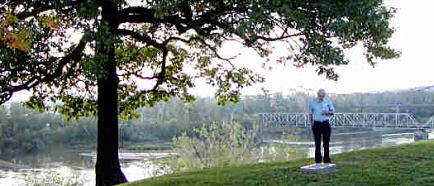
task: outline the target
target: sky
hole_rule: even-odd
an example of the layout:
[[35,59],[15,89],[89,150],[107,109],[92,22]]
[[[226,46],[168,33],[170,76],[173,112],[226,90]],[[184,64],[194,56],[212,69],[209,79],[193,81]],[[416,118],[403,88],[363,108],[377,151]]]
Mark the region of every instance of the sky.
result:
[[[231,56],[240,54],[233,63],[248,66],[266,79],[265,83],[255,84],[254,86],[243,89],[242,94],[247,95],[262,94],[262,87],[268,90],[272,93],[277,92],[286,93],[292,88],[316,90],[323,87],[328,93],[334,93],[374,92],[434,85],[434,61],[432,57],[434,40],[432,34],[434,30],[434,11],[431,10],[434,6],[434,0],[385,0],[386,5],[397,8],[397,12],[391,22],[396,31],[390,41],[390,46],[403,52],[400,58],[391,60],[381,61],[374,68],[367,63],[363,55],[362,49],[359,45],[345,53],[351,64],[344,66],[340,66],[335,68],[340,77],[338,81],[327,80],[324,76],[318,76],[313,67],[297,68],[291,66],[273,65],[271,71],[261,67],[262,62],[266,59],[261,58],[251,49],[245,48],[238,44],[230,43],[225,43],[219,52],[226,56]],[[215,88],[209,86],[202,81],[196,81],[196,87],[191,91],[194,95],[201,96],[214,96]],[[29,97],[30,93],[26,92],[14,94],[11,101],[20,101]],[[284,54],[288,50],[276,48],[273,52],[278,56]]]
[[[266,78],[266,82],[244,89],[242,94],[261,94],[261,88],[265,88],[272,92],[277,92],[286,93],[290,89],[304,87],[302,88],[316,90],[323,87],[327,92],[338,93],[372,92],[411,88],[421,86],[429,86],[434,85],[434,61],[432,57],[434,40],[432,34],[434,30],[434,11],[432,11],[434,4],[434,0],[385,0],[386,5],[397,8],[397,12],[391,22],[396,31],[392,37],[389,45],[393,48],[400,50],[402,53],[401,58],[381,61],[374,68],[367,63],[364,57],[362,48],[358,46],[346,52],[346,57],[350,60],[350,64],[345,66],[340,66],[335,68],[340,77],[337,82],[328,80],[323,76],[316,75],[315,68],[297,68],[290,66],[274,65],[272,71],[261,69],[260,64],[264,61],[250,49],[243,48],[242,46],[231,43],[223,47],[220,51],[226,54],[232,51],[241,52],[241,54],[235,61],[235,63],[244,63],[248,62],[250,67]],[[197,83],[198,87],[192,91],[197,95],[208,96],[213,96],[214,89],[201,83]],[[279,53],[277,50],[273,53]]]

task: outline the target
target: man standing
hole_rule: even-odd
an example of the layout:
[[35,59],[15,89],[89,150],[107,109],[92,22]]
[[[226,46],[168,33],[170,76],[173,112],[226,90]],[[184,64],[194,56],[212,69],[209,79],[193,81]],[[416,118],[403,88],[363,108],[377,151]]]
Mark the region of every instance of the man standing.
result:
[[[329,145],[330,139],[331,129],[329,121],[335,110],[331,101],[326,98],[325,99],[326,93],[324,89],[320,89],[317,93],[317,98],[310,99],[308,107],[309,118],[314,136],[315,146],[315,162],[318,163],[324,162],[325,163],[331,163],[329,156]],[[324,154],[324,158],[322,158],[321,153],[321,137],[323,140]]]

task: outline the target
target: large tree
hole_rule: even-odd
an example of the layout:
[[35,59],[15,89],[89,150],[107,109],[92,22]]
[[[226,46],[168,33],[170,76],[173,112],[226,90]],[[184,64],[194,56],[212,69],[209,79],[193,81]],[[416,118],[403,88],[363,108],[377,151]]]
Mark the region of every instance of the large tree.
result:
[[316,66],[319,74],[324,74],[329,78],[336,80],[337,76],[333,70],[334,66],[347,64],[348,60],[344,56],[344,50],[359,44],[363,46],[367,61],[373,65],[377,59],[387,59],[396,57],[400,54],[386,45],[394,30],[388,25],[395,9],[385,7],[382,0],[177,0],[0,0],[1,21],[0,26],[0,104],[6,102],[16,92],[23,90],[32,91],[33,95],[27,105],[34,108],[55,110],[71,117],[98,115],[98,139],[96,173],[96,185],[110,185],[127,181],[120,168],[118,156],[118,117],[125,119],[134,117],[134,110],[138,107],[150,105],[173,96],[178,96],[187,101],[193,100],[188,90],[194,86],[194,78],[205,78],[207,83],[218,87],[215,95],[221,104],[227,101],[237,101],[240,89],[263,79],[248,68],[236,64],[232,57],[226,58],[218,50],[225,41],[237,42],[256,51],[262,58],[267,58],[272,51],[270,47],[272,42],[278,42],[288,48],[288,52],[276,61],[287,63],[293,63],[297,66],[310,65]]

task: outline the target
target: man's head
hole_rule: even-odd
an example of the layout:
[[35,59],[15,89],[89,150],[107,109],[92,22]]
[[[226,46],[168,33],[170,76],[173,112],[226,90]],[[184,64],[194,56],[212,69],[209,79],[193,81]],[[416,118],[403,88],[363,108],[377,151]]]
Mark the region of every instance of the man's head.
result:
[[326,95],[326,93],[324,89],[319,89],[317,93],[317,95],[318,99],[322,101]]

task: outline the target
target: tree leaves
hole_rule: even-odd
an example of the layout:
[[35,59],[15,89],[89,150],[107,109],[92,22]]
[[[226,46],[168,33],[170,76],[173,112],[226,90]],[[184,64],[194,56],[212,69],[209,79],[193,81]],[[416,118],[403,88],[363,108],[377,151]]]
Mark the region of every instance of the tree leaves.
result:
[[[234,64],[235,56],[227,57],[218,50],[225,41],[237,41],[254,50],[263,58],[269,58],[273,51],[270,44],[278,40],[289,48],[288,53],[276,60],[277,64],[289,61],[297,68],[309,65],[317,67],[318,74],[323,74],[330,79],[336,80],[339,76],[334,71],[335,66],[349,64],[343,54],[344,49],[353,47],[358,43],[363,43],[367,60],[370,64],[375,64],[376,59],[388,59],[398,57],[400,53],[386,45],[395,29],[389,26],[389,21],[396,9],[384,7],[382,0],[339,1],[272,0],[232,1],[191,0],[187,1],[154,0],[131,6],[128,1],[113,1],[117,10],[111,13],[117,14],[113,22],[102,22],[100,14],[105,1],[97,1],[36,3],[32,1],[6,2],[7,9],[12,10],[22,6],[21,12],[10,12],[2,14],[0,26],[0,54],[0,80],[2,95],[9,95],[20,86],[38,92],[41,98],[70,102],[62,105],[64,114],[69,112],[82,116],[86,114],[76,111],[82,109],[94,113],[86,104],[95,104],[92,100],[96,99],[96,80],[106,75],[102,68],[108,58],[103,55],[95,55],[96,50],[115,45],[115,55],[119,85],[119,111],[127,118],[134,117],[134,109],[146,105],[153,105],[172,96],[179,96],[186,101],[193,100],[188,90],[194,86],[194,80],[200,78],[205,79],[207,83],[217,87],[216,96],[220,105],[224,105],[227,100],[237,102],[242,88],[265,80],[250,69]],[[81,50],[73,53],[77,38],[81,37],[85,47]],[[40,80],[56,71],[60,72],[45,82]]]
[[98,15],[99,11],[98,8],[98,4],[92,1],[83,1],[85,2],[80,2],[78,3],[77,14],[80,17],[87,19],[94,18]]
[[8,25],[18,22],[18,18],[12,14],[8,13],[5,13],[5,22],[6,20],[5,24]]
[[31,45],[33,41],[31,35],[32,32],[28,30],[16,30],[12,29],[12,24],[16,25],[18,21],[18,19],[15,15],[8,13],[6,13],[1,16],[2,18],[0,24],[0,38],[3,42],[7,44],[8,47],[14,49],[18,49],[22,51],[27,52],[30,50]]
[[29,51],[33,41],[31,37],[31,32],[26,30],[22,30],[17,33],[8,33],[11,34],[6,36],[8,39],[8,37],[12,39],[9,40],[9,47],[14,48],[27,52]]
[[58,24],[54,19],[53,17],[45,17],[42,22],[43,27],[47,28],[56,29],[58,28]]

